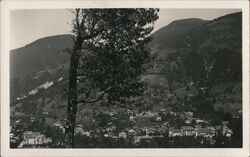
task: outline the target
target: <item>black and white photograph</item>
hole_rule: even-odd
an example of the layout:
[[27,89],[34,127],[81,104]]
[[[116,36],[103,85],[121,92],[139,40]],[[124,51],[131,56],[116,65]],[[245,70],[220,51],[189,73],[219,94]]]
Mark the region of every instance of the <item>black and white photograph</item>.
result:
[[243,31],[243,9],[238,7],[216,8],[171,8],[152,5],[154,7],[83,7],[10,9],[9,14],[8,58],[9,64],[9,91],[7,109],[9,117],[5,117],[8,125],[8,142],[0,144],[8,144],[8,148],[12,150],[55,149],[91,149],[95,150],[116,149],[162,149],[166,150],[171,149],[203,148],[210,149],[240,149],[245,148],[243,139],[249,136],[243,129],[249,125],[244,123],[244,117],[249,109],[243,106],[249,104],[244,96],[249,96],[248,85],[249,80],[243,79],[245,73],[249,68],[244,67],[244,54],[250,52],[243,51],[244,44]]

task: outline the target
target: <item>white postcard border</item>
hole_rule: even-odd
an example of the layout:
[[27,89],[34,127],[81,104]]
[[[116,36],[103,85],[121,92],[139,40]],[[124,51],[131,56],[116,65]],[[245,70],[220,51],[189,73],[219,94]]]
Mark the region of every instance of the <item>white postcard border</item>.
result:
[[[134,0],[124,1],[126,0],[118,1],[105,0],[107,1],[96,0],[92,1],[2,1],[1,4],[1,75],[1,156],[26,156],[24,157],[33,156],[63,156],[61,157],[70,156],[109,156],[113,157],[120,156],[134,156],[138,157],[153,156],[217,156],[249,156],[249,86],[249,1],[159,1],[161,0],[153,1]],[[243,135],[243,148],[216,148],[206,149],[202,148],[194,149],[169,149],[171,148],[163,149],[10,149],[9,146],[9,71],[9,33],[9,12],[13,9],[49,9],[72,8],[78,8],[133,8],[137,7],[170,8],[178,9],[183,8],[187,9],[218,8],[242,9],[243,33],[243,101],[243,124],[244,128]]]

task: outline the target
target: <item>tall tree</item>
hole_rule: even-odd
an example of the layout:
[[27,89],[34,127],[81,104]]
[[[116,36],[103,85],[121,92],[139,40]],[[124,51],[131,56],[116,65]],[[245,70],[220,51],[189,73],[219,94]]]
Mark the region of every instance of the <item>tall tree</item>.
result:
[[158,9],[141,9],[75,9],[73,12],[75,16],[73,32],[74,34],[74,47],[69,51],[71,54],[70,60],[69,83],[67,116],[66,131],[66,147],[74,147],[74,130],[78,104],[94,103],[99,101],[104,98],[110,103],[119,104],[125,103],[131,96],[137,96],[143,93],[144,89],[144,85],[140,80],[139,75],[147,69],[147,65],[150,61],[150,49],[146,46],[151,40],[150,34],[153,29],[153,24],[158,18]]

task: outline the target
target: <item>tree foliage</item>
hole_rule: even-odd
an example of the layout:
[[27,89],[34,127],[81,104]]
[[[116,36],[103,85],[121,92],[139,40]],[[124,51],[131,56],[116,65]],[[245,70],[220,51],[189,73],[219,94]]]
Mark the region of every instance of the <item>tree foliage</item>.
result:
[[[80,72],[79,80],[84,83],[84,94],[83,99],[78,102],[89,102],[97,100],[107,94],[109,100],[120,100],[125,97],[133,96],[141,94],[143,91],[143,85],[138,76],[146,70],[147,64],[150,60],[150,50],[147,46],[147,43],[152,39],[149,35],[154,28],[149,24],[157,19],[156,9],[104,9],[98,10],[93,10],[85,11],[91,13],[93,17],[98,16],[100,19],[95,27],[97,30],[101,28],[105,30],[93,39],[91,39],[83,43],[83,51],[80,58],[80,66],[79,70]],[[94,95],[98,91],[100,95]],[[145,25],[150,25],[146,27]]]
[[71,55],[70,62],[69,85],[68,110],[68,119],[66,127],[66,142],[69,147],[74,147],[74,137],[75,117],[77,110],[77,104],[82,103],[93,103],[98,101],[105,97],[110,102],[124,102],[132,96],[140,95],[144,90],[143,84],[140,80],[139,75],[146,70],[147,65],[150,61],[150,49],[146,46],[151,40],[150,34],[153,29],[153,22],[158,19],[158,9],[144,9],[77,9],[73,11],[75,16],[73,34],[74,32],[74,45],[73,49],[69,51]]

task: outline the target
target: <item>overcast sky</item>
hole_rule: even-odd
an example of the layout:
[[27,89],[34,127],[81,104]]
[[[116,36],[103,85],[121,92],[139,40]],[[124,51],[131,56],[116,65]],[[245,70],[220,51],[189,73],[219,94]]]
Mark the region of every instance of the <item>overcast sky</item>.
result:
[[[44,37],[56,35],[61,34],[67,34],[71,33],[72,25],[72,14],[67,10],[58,9],[56,10],[46,10],[17,10],[11,11],[10,16],[10,49],[14,49],[17,48],[22,47],[36,40]],[[165,26],[175,20],[181,19],[192,18],[199,18],[207,20],[211,20],[218,17],[228,14],[241,11],[242,10],[236,9],[161,9],[159,13],[159,18],[156,22],[154,31],[155,31],[164,26]]]

